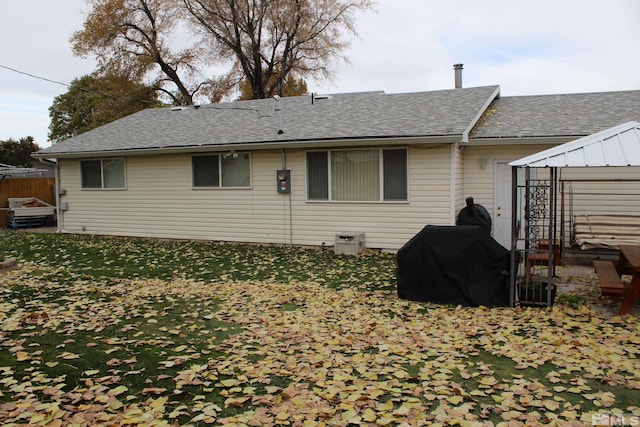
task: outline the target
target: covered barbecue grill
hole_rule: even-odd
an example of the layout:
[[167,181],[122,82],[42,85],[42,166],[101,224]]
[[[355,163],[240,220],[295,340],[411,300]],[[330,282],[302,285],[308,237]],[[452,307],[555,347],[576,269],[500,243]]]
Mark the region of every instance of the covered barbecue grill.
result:
[[491,216],[484,206],[474,203],[473,197],[468,197],[466,200],[466,207],[461,210],[458,215],[456,221],[456,225],[481,225],[487,234],[491,234],[492,223]]
[[399,250],[397,261],[397,291],[400,298],[418,301],[469,306],[507,306],[509,302],[509,284],[508,280],[510,256],[509,251],[493,239],[486,231],[486,227],[480,225],[436,226],[428,225]]

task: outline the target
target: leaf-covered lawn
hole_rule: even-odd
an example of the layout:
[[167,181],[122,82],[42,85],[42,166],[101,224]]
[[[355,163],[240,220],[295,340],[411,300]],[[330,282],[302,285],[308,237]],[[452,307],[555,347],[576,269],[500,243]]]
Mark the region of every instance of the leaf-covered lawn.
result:
[[551,310],[466,308],[427,305],[400,300],[395,296],[394,255],[373,253],[355,257],[336,256],[329,251],[270,247],[0,232],[0,254],[19,258],[21,267],[0,275],[0,419],[3,425],[244,425],[256,426],[455,425],[591,425],[592,413],[640,414],[640,324],[635,317],[604,316],[584,307],[574,308],[558,305]]

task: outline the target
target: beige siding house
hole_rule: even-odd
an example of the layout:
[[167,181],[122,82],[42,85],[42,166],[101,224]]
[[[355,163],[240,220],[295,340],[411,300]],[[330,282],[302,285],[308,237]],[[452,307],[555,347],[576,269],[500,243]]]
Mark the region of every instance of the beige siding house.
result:
[[[337,233],[364,232],[366,247],[396,250],[427,224],[453,224],[468,195],[487,208],[494,219],[494,238],[507,246],[510,214],[510,161],[640,117],[640,91],[529,97],[500,97],[498,85],[406,94],[365,93],[244,101],[200,106],[145,110],[40,151],[37,156],[58,161],[59,221],[60,232],[185,239],[303,245],[332,245]],[[626,171],[627,176],[638,176],[638,171]],[[579,201],[586,206],[594,201]]]
[[[500,97],[493,102],[471,132],[469,142],[464,151],[464,193],[474,196],[476,202],[483,204],[493,217],[493,237],[507,247],[510,237],[511,205],[511,169],[507,163],[552,147],[637,119],[640,115],[640,91],[509,97]],[[620,178],[640,180],[639,168],[570,168],[561,170],[561,178],[566,189],[565,209],[573,214],[592,214],[595,208],[601,212],[614,213],[640,213],[640,193],[637,182],[619,183]],[[547,170],[533,170],[541,178],[545,178]],[[605,195],[595,189],[603,186],[607,188]],[[626,200],[624,204],[617,204],[622,197]],[[601,183],[593,182],[595,178],[603,179]],[[570,239],[566,238],[564,244],[571,245]]]

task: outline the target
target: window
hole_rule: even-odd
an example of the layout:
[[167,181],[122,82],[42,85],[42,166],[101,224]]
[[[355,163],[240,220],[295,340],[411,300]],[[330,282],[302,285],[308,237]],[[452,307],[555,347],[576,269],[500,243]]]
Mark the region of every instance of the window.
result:
[[122,189],[126,188],[125,179],[125,163],[124,159],[106,159],[104,160],[88,160],[80,162],[81,170],[81,185],[83,189]]
[[407,201],[407,150],[402,150],[383,150],[383,183],[384,195],[383,199],[387,201]]
[[364,149],[362,150],[339,150],[306,152],[307,170],[307,200],[356,201],[407,201],[407,149]]
[[202,156],[192,157],[192,163],[193,185],[195,187],[219,187],[219,160],[217,155],[211,156]]
[[251,186],[250,177],[250,165],[251,158],[249,153],[233,153],[222,155],[214,155],[192,156],[192,179],[193,187],[204,188],[248,188]]
[[308,199],[313,200],[328,200],[329,196],[328,187],[328,154],[327,150],[322,152],[307,152],[307,171],[308,193]]

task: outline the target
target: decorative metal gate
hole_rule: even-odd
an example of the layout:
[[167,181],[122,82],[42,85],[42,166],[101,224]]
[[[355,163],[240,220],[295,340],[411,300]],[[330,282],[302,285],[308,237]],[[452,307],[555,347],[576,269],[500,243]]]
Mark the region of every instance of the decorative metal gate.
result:
[[510,280],[511,284],[510,301],[512,305],[529,306],[551,306],[555,298],[556,289],[553,280],[556,266],[559,262],[561,245],[557,235],[556,215],[557,209],[557,172],[555,168],[548,169],[550,175],[542,179],[533,176],[530,168],[525,168],[524,182],[518,182],[517,170],[514,166],[512,175],[513,185],[512,195],[513,211],[512,220],[511,269]]

